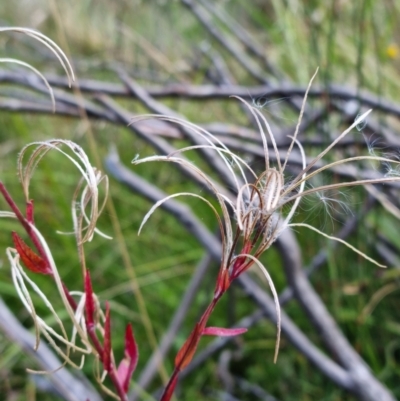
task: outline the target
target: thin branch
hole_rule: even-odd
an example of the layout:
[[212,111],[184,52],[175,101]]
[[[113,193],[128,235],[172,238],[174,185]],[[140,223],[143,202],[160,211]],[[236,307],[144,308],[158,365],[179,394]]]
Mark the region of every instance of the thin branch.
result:
[[[284,97],[303,97],[307,86],[299,86],[286,82],[281,82],[273,87],[268,85],[254,86],[224,85],[220,86],[212,85],[194,85],[175,83],[162,86],[145,86],[144,90],[153,98],[175,97],[198,100],[221,99],[226,99],[232,96],[238,96],[248,100],[262,97],[272,99]],[[311,88],[308,94],[308,98],[328,98],[347,101],[357,101],[359,105],[372,108],[400,118],[400,105],[392,101],[385,100],[367,91],[359,92],[346,86],[331,85]],[[79,82],[81,92],[96,94],[100,93],[111,96],[134,97],[131,91],[124,85],[94,80],[83,80]],[[0,70],[0,82],[15,83],[36,89],[40,84],[39,79],[32,74],[24,74]],[[52,87],[68,88],[67,79],[62,77],[44,75]]]
[[206,29],[234,58],[253,78],[260,82],[266,83],[268,82],[265,76],[259,67],[255,64],[253,60],[246,56],[241,49],[236,46],[232,40],[228,39],[228,37],[222,33],[220,29],[213,24],[212,20],[205,10],[200,7],[195,1],[189,0],[180,0],[190,10]]
[[275,77],[280,77],[281,75],[280,71],[272,64],[269,61],[266,56],[267,50],[264,46],[259,45],[259,43],[238,23],[232,18],[221,8],[212,3],[207,0],[200,0],[203,6],[211,13],[217,16],[222,23],[230,30],[231,34],[235,36],[245,47],[248,51],[259,59],[264,65],[271,74]]
[[[49,116],[55,116],[59,115],[80,118],[79,111],[77,103],[73,104],[64,104],[56,95],[57,103],[57,109],[55,114],[52,113],[50,103],[45,101],[40,96],[29,96],[29,99],[21,98],[22,93],[17,96],[0,97],[0,110],[4,110],[18,113],[22,112],[44,114],[49,114]],[[262,144],[261,140],[257,131],[247,127],[237,125],[215,122],[198,125],[202,128],[208,131],[234,149],[240,150],[250,154],[258,155],[257,146],[252,147],[251,144]],[[141,129],[139,130],[148,136],[160,136],[166,138],[182,138],[182,134],[176,127],[159,120],[145,120],[134,123]],[[125,126],[129,114],[129,121],[131,117],[127,110],[125,118],[118,117],[119,112],[112,113],[119,107],[114,101],[114,106],[106,105],[106,107],[110,107],[110,111],[98,109],[86,109],[88,116],[95,119],[99,119]],[[286,148],[290,142],[286,136],[293,133],[293,127],[283,129],[281,133],[276,133],[278,148]],[[317,138],[309,138],[299,135],[302,143],[305,147],[317,147],[326,146],[327,141]],[[399,142],[394,133],[384,130],[387,147],[385,149],[390,150],[398,146]],[[355,146],[363,148],[366,147],[365,141],[356,141],[353,139],[345,139],[336,145],[336,148]],[[310,126],[319,120],[323,111],[314,114],[301,125],[301,131],[304,132]],[[97,99],[102,103],[104,99],[113,100],[102,95],[98,95]],[[383,130],[373,129],[371,125],[371,130],[375,132],[381,132]]]
[[[179,137],[180,134],[178,129],[161,121],[153,120],[149,121],[143,120],[131,125],[130,129],[135,132],[143,139],[147,141],[161,153],[166,155],[174,152],[175,148],[169,144],[166,140],[162,139],[160,135],[167,137]],[[107,110],[101,109],[90,102],[86,102],[88,116],[96,118],[101,118],[114,123],[127,124],[131,121],[131,114],[113,101],[112,99],[104,95],[98,95],[97,99]],[[51,107],[49,103],[47,106],[38,102],[31,103],[29,102],[12,100],[6,101],[0,99],[0,108],[3,104],[8,110],[36,112],[51,112]],[[381,173],[375,170],[360,170],[353,166],[337,166],[331,169],[334,173],[346,178],[378,178],[383,177]],[[79,117],[79,112],[78,103],[70,95],[67,100],[56,91],[55,95],[57,102],[57,112],[68,116]],[[241,141],[228,137],[223,136],[223,142],[233,150],[237,149],[260,157],[264,156],[263,150],[259,146],[249,143],[245,144]],[[178,166],[184,173],[193,180],[204,186],[202,179],[191,171],[183,166]],[[228,126],[232,133],[237,133],[244,136],[253,131],[239,127]],[[301,166],[302,162],[300,155],[292,153],[290,163],[293,165]],[[307,144],[318,146],[324,141],[316,140],[310,140]],[[388,183],[385,187],[391,187],[398,188],[398,184],[394,183]],[[345,141],[341,145],[346,147],[355,142],[352,141]],[[226,188],[218,186],[220,192],[227,194]],[[220,133],[223,127],[219,124],[215,129]],[[272,151],[269,158],[276,161],[275,155]],[[397,145],[397,140],[390,145],[393,149]],[[213,129],[213,125],[206,125],[203,127]],[[313,168],[322,167],[322,164],[318,163]],[[283,148],[287,142],[278,144]],[[206,160],[212,160],[217,158],[210,157]],[[228,181],[230,175],[224,175]],[[65,100],[70,105],[64,105]],[[280,159],[285,160],[281,155]]]
[[301,267],[301,253],[296,239],[291,229],[287,228],[277,240],[277,245],[281,250],[286,274],[288,281],[292,287],[297,298],[313,324],[320,334],[322,339],[327,347],[347,371],[354,385],[353,390],[360,399],[367,401],[395,401],[395,399],[388,389],[376,379],[367,365],[349,343],[338,327],[314,289],[310,284]]
[[[154,113],[161,115],[184,120],[184,118],[174,111],[151,97],[143,88],[129,77],[122,69],[119,73],[120,78],[142,103]],[[225,165],[220,158],[215,157],[215,152],[209,149],[200,149],[200,151],[216,172],[224,182],[228,188],[235,188],[236,184],[231,175],[227,170]],[[190,129],[181,124],[176,127],[195,145],[203,145],[208,143],[205,140]]]

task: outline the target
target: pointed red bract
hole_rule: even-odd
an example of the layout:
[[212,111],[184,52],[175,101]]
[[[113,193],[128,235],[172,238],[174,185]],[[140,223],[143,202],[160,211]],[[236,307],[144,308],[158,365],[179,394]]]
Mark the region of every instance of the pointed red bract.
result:
[[220,269],[217,279],[217,281],[216,288],[214,293],[217,297],[221,296],[224,292],[226,292],[229,287],[231,283],[231,281],[229,275],[229,271],[226,269]]
[[86,325],[89,331],[92,331],[94,328],[94,314],[95,308],[93,296],[93,291],[89,272],[87,269],[85,276],[85,290],[86,300],[85,304],[86,320]]
[[51,275],[52,272],[46,261],[40,256],[33,251],[22,239],[16,232],[12,232],[12,238],[16,249],[22,261],[26,268],[35,273],[47,275]]
[[117,376],[123,388],[126,393],[128,392],[129,384],[131,378],[136,368],[139,356],[137,344],[134,337],[132,327],[129,323],[126,328],[125,335],[125,358],[121,362],[118,367]]
[[175,361],[175,367],[179,370],[184,369],[191,361],[197,348],[199,342],[201,337],[201,331],[200,327],[197,322],[196,325],[192,332],[179,351],[176,356]]
[[[252,265],[245,262],[247,258],[244,256],[240,257],[238,257],[235,261],[232,268],[231,276],[232,280],[236,278],[245,271],[245,267],[248,266],[246,269]],[[251,242],[247,242],[240,253],[243,254],[247,254],[251,252],[252,246]]]
[[133,330],[131,324],[126,325],[125,338],[125,353],[133,360],[137,363],[138,357],[138,349],[137,344],[134,337]]
[[106,371],[109,372],[111,371],[111,334],[110,313],[110,309],[109,304],[107,301],[106,303],[105,321],[104,326],[104,337],[103,358],[103,366]]
[[234,336],[242,334],[248,331],[247,330],[246,328],[229,328],[211,327],[207,327],[202,331],[202,335],[219,336],[225,337],[228,336]]

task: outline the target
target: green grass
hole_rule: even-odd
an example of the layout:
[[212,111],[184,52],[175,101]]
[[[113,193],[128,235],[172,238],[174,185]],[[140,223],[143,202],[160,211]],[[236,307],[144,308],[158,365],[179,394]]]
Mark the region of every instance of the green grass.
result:
[[[264,45],[267,57],[294,82],[305,85],[318,65],[321,69],[317,81],[321,84],[335,83],[367,89],[389,99],[398,100],[400,85],[398,70],[400,59],[390,56],[389,48],[399,36],[399,5],[395,2],[334,2],[278,1],[249,3],[243,0],[234,0],[225,8]],[[109,70],[96,66],[95,62],[119,62],[130,70],[151,73],[167,79],[203,83],[202,70],[194,74],[187,68],[195,57],[198,44],[211,38],[179,2],[143,1],[126,2],[84,1],[74,4],[57,2],[62,20],[61,26],[51,3],[37,0],[16,8],[8,1],[1,16],[5,24],[36,27],[63,46],[62,35],[66,37],[80,77],[117,80]],[[398,282],[398,275],[387,276],[342,246],[329,253],[328,263],[313,276],[312,282],[343,331],[380,379],[399,397],[400,323],[399,303],[400,291],[395,291],[384,298],[362,325],[357,319],[375,292],[388,282]],[[161,337],[177,306],[193,271],[204,252],[199,244],[171,217],[160,210],[153,215],[140,236],[136,234],[141,221],[151,204],[111,180],[111,193],[122,232],[157,338]],[[232,362],[232,372],[262,387],[281,400],[352,400],[349,394],[337,388],[284,340],[277,365],[272,364],[275,330],[271,323],[263,321],[229,348],[242,351],[239,359]],[[35,200],[37,224],[48,239],[56,261],[68,286],[78,290],[82,286],[73,237],[54,235],[56,230],[71,230],[70,202],[78,174],[57,156],[49,156],[40,166],[32,181],[32,196]],[[151,347],[114,232],[110,213],[107,209],[99,223],[101,229],[115,238],[110,242],[98,237],[86,247],[87,263],[91,270],[95,288],[102,300],[110,299],[113,315],[113,340],[118,356],[122,353],[124,324],[132,320],[140,348],[139,373],[151,353]],[[83,123],[73,119],[50,116],[22,115],[0,112],[0,176],[22,207],[22,198],[15,170],[17,153],[28,142],[56,137],[72,139],[82,145],[95,160]],[[0,394],[13,394],[15,400],[25,400],[32,390],[25,368],[35,367],[7,340],[0,337]],[[122,161],[128,165],[137,152],[141,156],[154,154],[152,149],[126,129],[99,122],[91,123],[99,158],[105,157],[111,142],[118,148]],[[194,122],[244,122],[233,100],[206,103],[171,99],[167,104]],[[215,392],[224,389],[216,374],[219,356],[215,356],[181,383],[181,400],[219,400]],[[377,207],[366,221],[369,230],[361,229],[349,239],[351,243],[369,253],[375,232],[380,232],[399,247],[398,221]],[[162,167],[148,165],[135,167],[135,171],[167,192],[195,189],[173,166]],[[22,58],[45,71],[58,68],[54,62],[33,51],[29,40],[0,36],[0,46],[4,46],[6,56]],[[167,370],[171,372],[174,355],[211,296],[216,269],[205,282],[165,363]],[[13,291],[7,260],[3,251],[0,255],[0,294],[26,326],[32,328],[32,323]],[[238,318],[252,312],[255,306],[236,289],[232,304],[224,298],[212,318],[212,325],[230,324],[227,315],[232,312]],[[305,265],[321,247],[328,246],[326,239],[298,230]],[[310,338],[320,344],[317,336],[298,304],[290,302],[285,309]],[[271,250],[263,257],[279,290],[284,288],[285,280],[278,254]],[[240,84],[254,83],[237,63],[215,42],[214,47],[221,51]],[[196,201],[188,202],[212,231],[217,227],[206,206]],[[10,230],[19,229],[13,222],[1,220],[0,250],[11,245]],[[295,113],[276,114],[267,107],[268,117],[277,125],[295,123]],[[332,117],[316,133],[336,134],[339,128]],[[366,197],[366,191],[351,191],[351,205],[356,209]],[[144,110],[135,102],[122,102],[131,111]],[[49,280],[44,278],[39,282],[49,292],[54,291]],[[324,226],[324,212],[311,222]],[[297,220],[309,219],[306,205]],[[327,220],[327,232],[341,224]],[[53,396],[37,394],[37,400],[55,400]],[[243,392],[237,395],[243,401],[255,399]],[[90,376],[92,372],[90,364],[84,370]],[[348,295],[348,286],[354,289],[354,295]],[[155,48],[150,51],[143,38]],[[318,102],[310,101],[311,107],[317,108]],[[161,384],[156,379],[153,389]]]

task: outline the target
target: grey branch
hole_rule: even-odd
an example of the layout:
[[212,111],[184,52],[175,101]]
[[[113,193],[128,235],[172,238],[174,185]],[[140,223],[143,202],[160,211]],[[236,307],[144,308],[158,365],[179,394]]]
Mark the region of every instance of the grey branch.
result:
[[353,391],[358,395],[360,399],[367,401],[395,401],[393,395],[375,378],[370,369],[349,343],[338,327],[335,321],[329,313],[324,304],[309,282],[303,271],[301,264],[301,254],[299,246],[295,237],[291,229],[286,229],[281,235],[277,241],[277,245],[282,251],[283,260],[287,278],[295,293],[295,295],[317,330],[325,344],[331,352],[339,361],[341,365],[345,368],[353,382]]
[[11,341],[19,345],[22,349],[24,353],[28,354],[33,358],[43,371],[53,372],[45,376],[50,383],[57,394],[67,401],[101,401],[102,399],[85,377],[78,378],[73,375],[65,368],[59,369],[62,364],[46,344],[42,341],[37,351],[34,351],[35,337],[23,327],[8,308],[0,297],[0,328]]
[[[153,98],[175,97],[198,100],[221,99],[226,99],[234,95],[249,100],[260,98],[272,99],[284,97],[304,97],[306,86],[299,86],[286,82],[280,82],[272,86],[267,85],[251,86],[229,85],[195,85],[176,83],[159,86],[144,86],[145,91]],[[320,86],[313,86],[309,92],[309,98],[329,98],[337,100],[351,101],[356,100],[361,106],[370,107],[400,118],[400,105],[394,102],[383,99],[369,92],[338,85]],[[108,96],[135,97],[126,85],[100,81],[83,79],[79,83],[80,90],[85,93],[110,95]],[[0,69],[0,82],[20,84],[35,89],[45,90],[38,77],[29,73],[21,74]],[[68,88],[68,81],[63,77],[51,75],[45,75],[52,87]]]
[[192,12],[205,28],[234,58],[253,78],[260,82],[267,83],[267,79],[258,66],[237,47],[233,41],[228,38],[213,24],[211,19],[207,12],[198,5],[195,1],[189,0],[181,0],[184,5],[189,8],[191,12]]

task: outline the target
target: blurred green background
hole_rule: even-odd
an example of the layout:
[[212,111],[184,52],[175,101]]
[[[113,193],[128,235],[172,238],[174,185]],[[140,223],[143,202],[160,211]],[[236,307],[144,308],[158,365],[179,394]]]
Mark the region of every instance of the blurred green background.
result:
[[[144,86],[170,82],[206,84],[207,59],[201,55],[203,46],[212,48],[224,57],[238,84],[255,85],[255,81],[201,25],[180,1],[99,0],[95,1],[18,0],[3,2],[0,12],[0,25],[33,27],[55,40],[72,59],[78,78],[90,78],[118,82],[118,78],[110,67],[117,63],[133,74]],[[283,81],[305,86],[319,65],[320,71],[316,80],[319,85],[338,84],[372,92],[390,101],[398,102],[400,85],[400,3],[396,1],[325,1],[273,0],[269,1],[215,0],[215,5],[226,12],[262,46],[269,61],[280,73]],[[132,292],[132,268],[144,299],[155,337],[160,339],[180,301],[189,279],[205,250],[172,217],[161,211],[155,213],[139,237],[137,232],[141,219],[152,205],[112,180],[110,192],[118,220],[108,208],[99,222],[101,230],[115,238],[110,241],[97,237],[86,248],[87,264],[91,271],[95,289],[102,300],[110,299],[113,317],[113,340],[117,355],[122,356],[123,328],[128,321],[133,323],[140,349],[139,373],[152,350],[137,300]],[[381,381],[400,398],[400,321],[398,284],[399,264],[384,272],[340,246],[328,259],[328,263],[313,275],[312,282],[341,328]],[[0,111],[0,176],[14,197],[22,203],[22,192],[16,177],[16,158],[22,147],[31,141],[58,138],[72,139],[85,148],[92,160],[102,160],[113,143],[127,166],[135,155],[152,155],[155,151],[125,128],[100,121],[87,121],[51,115],[20,114]],[[278,364],[272,364],[275,333],[274,325],[264,320],[229,347],[241,352],[230,368],[238,376],[261,387],[279,400],[352,400],[352,396],[335,386],[283,339]],[[55,235],[56,230],[71,230],[70,202],[79,175],[64,160],[53,154],[42,161],[33,179],[31,197],[35,200],[37,225],[46,236],[64,280],[71,289],[82,289],[79,265],[73,237]],[[56,400],[55,396],[37,392],[25,369],[34,367],[33,361],[20,353],[18,347],[0,335],[0,400]],[[379,259],[372,246],[377,235],[383,236],[399,251],[398,221],[377,205],[348,241]],[[236,114],[237,105],[228,100],[206,102],[172,99],[165,103],[195,123],[215,121],[244,124],[245,118]],[[44,72],[61,73],[58,63],[47,50],[25,36],[1,34],[0,39],[1,56],[22,59]],[[181,382],[180,400],[219,400],[223,387],[216,374],[218,354]],[[172,372],[174,356],[212,295],[216,269],[206,279],[164,364],[167,372]],[[134,171],[169,193],[194,188],[172,166],[136,166]],[[252,312],[255,306],[235,287],[230,297],[223,299],[212,318],[212,325],[225,326]],[[25,326],[31,328],[32,321],[22,306],[13,287],[8,263],[4,251],[0,255],[0,294]],[[316,203],[305,203],[298,221],[306,220],[332,234],[350,216],[342,213],[332,221],[323,209],[309,217]],[[328,241],[313,234],[299,232],[305,266],[322,247],[330,248]],[[272,248],[263,258],[279,291],[287,285],[277,253]],[[271,103],[264,106],[265,115],[277,126],[292,126],[297,116]],[[319,339],[298,304],[291,302],[284,309],[314,342],[319,343]],[[346,191],[350,208],[357,213],[368,195],[365,190]],[[214,218],[200,201],[188,202],[212,231],[216,229]],[[1,220],[0,249],[11,245],[10,231],[17,228],[14,222]],[[388,293],[362,323],[359,318],[374,295],[384,287]],[[119,100],[133,115],[147,111],[137,101]],[[340,120],[333,115],[324,122],[325,129],[339,131]],[[121,230],[129,258],[124,259],[116,227]],[[44,277],[40,282],[50,295],[54,290],[51,281]],[[237,399],[254,400],[254,396],[238,390]],[[1,85],[0,96],[4,96],[9,86]],[[92,378],[90,360],[84,370]],[[398,121],[389,119],[392,129],[398,128]],[[159,377],[150,390],[154,390],[162,384]],[[90,131],[95,139],[90,147]],[[0,198],[1,209],[5,209],[5,202]],[[209,341],[202,340],[200,349]]]

